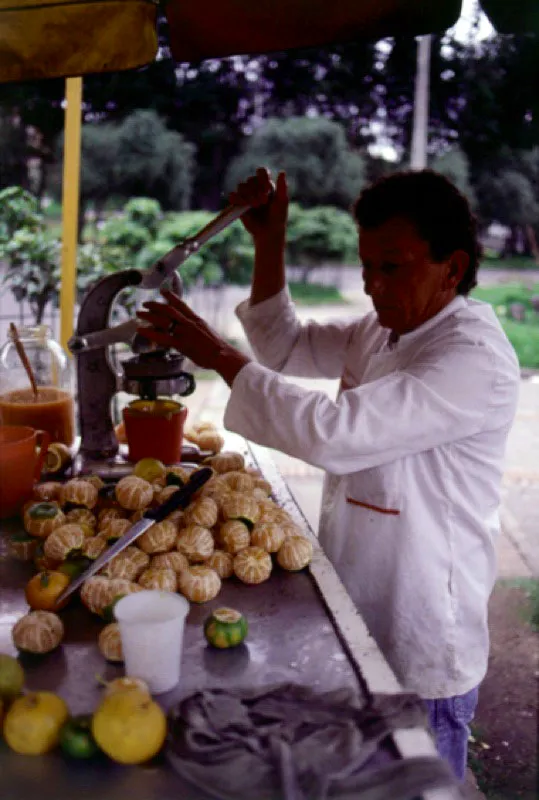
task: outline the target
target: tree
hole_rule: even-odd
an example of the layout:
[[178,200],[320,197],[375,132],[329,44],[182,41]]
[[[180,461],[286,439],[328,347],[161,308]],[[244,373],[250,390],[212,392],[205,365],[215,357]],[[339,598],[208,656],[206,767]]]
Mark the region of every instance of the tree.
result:
[[0,189],[16,185],[28,188],[28,174],[27,161],[28,153],[25,138],[25,133],[19,119],[8,111],[0,109]]
[[539,216],[539,198],[535,195],[533,184],[525,174],[513,168],[508,167],[493,171],[486,171],[482,173],[476,185],[480,211],[482,219],[489,222],[496,221],[507,226],[511,229],[511,235],[507,242],[504,255],[510,255],[520,251],[526,254],[530,254],[530,239],[528,229],[537,224]]
[[347,208],[360,191],[364,181],[364,162],[361,156],[354,152],[347,143],[343,127],[338,123],[322,118],[292,118],[284,120],[271,119],[247,139],[242,154],[232,161],[226,175],[225,185],[228,191],[261,166],[268,166],[274,173],[285,169],[288,179],[291,199],[307,207],[319,205],[332,205],[342,208]]
[[138,110],[125,119],[117,131],[117,146],[116,163],[114,172],[119,192],[124,197],[145,195],[157,199],[165,209],[186,210],[190,205],[194,168],[194,146],[186,142],[181,134],[169,130],[164,122],[154,111]]
[[476,199],[474,190],[471,183],[469,163],[465,154],[458,148],[454,148],[432,158],[429,166],[433,169],[445,176],[454,183],[457,187],[468,199],[472,205],[476,205]]
[[304,116],[314,113],[342,123],[349,141],[356,146],[364,145],[373,139],[370,124],[377,107],[377,101],[374,89],[376,82],[377,45],[373,42],[362,41],[272,54],[258,58],[260,75],[256,90],[259,101],[254,113],[262,111],[265,118],[277,117]]
[[463,75],[461,87],[461,107],[458,120],[458,129],[460,145],[469,159],[474,177],[486,169],[504,147],[516,150],[527,150],[539,144],[539,96],[536,88],[539,84],[539,50],[537,38],[533,36],[496,36],[466,50],[462,59]]
[[[82,128],[81,155],[81,220],[89,204],[93,203],[99,216],[106,202],[113,197],[124,199],[134,196],[143,196],[157,200],[166,209],[187,209],[190,204],[195,168],[195,148],[178,133],[168,129],[165,123],[154,111],[137,110],[120,123],[105,122],[86,123]],[[63,149],[63,135],[58,144],[60,157]]]
[[[81,137],[80,210],[80,220],[82,225],[87,207],[90,202],[94,205],[98,219],[106,203],[112,194],[117,194],[116,170],[118,147],[118,139],[117,126],[111,123],[90,123],[82,126]],[[63,148],[63,135],[59,143],[59,153],[61,159]],[[61,192],[61,185],[56,189]]]

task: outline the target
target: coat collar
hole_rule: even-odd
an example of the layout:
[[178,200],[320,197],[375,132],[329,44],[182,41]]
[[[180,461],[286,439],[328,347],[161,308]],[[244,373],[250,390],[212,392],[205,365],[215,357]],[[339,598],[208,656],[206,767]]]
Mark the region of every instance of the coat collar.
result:
[[463,295],[458,295],[439,312],[417,328],[410,332],[402,335],[395,341],[393,337],[393,332],[390,333],[387,342],[390,350],[400,349],[417,340],[430,330],[437,326],[445,318],[466,306],[466,299]]

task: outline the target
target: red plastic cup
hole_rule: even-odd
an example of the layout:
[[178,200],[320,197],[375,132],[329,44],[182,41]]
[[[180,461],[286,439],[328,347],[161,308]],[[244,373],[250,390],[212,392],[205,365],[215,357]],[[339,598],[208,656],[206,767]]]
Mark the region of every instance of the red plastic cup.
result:
[[170,400],[159,400],[152,401],[136,400],[123,410],[123,417],[128,448],[128,457],[131,462],[136,462],[144,458],[154,458],[165,464],[173,464],[181,461],[183,441],[183,433],[188,410],[185,406]]

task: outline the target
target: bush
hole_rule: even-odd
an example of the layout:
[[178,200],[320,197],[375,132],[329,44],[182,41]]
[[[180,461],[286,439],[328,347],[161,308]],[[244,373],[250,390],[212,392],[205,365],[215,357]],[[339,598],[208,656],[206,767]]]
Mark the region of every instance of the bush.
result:
[[151,242],[152,236],[149,230],[142,225],[130,220],[125,217],[112,217],[105,222],[99,233],[99,241],[106,246],[120,247],[125,248],[132,253],[136,253]]
[[[186,287],[200,279],[207,285],[226,283],[244,284],[249,282],[254,260],[254,248],[249,235],[240,223],[235,223],[220,233],[187,260],[180,268],[179,272]],[[168,214],[159,227],[155,241],[140,253],[137,259],[137,268],[146,269],[158,258],[162,256],[180,242],[195,235],[215,217],[211,213],[203,211],[192,211],[173,214]]]
[[142,197],[131,199],[126,205],[124,210],[128,219],[134,223],[145,228],[152,236],[156,235],[162,215],[161,207],[158,201],[151,198]]
[[7,188],[0,192],[0,258],[6,261],[7,269],[3,280],[10,288],[17,302],[27,301],[37,324],[42,322],[47,305],[57,298],[59,283],[59,271],[60,241],[49,233],[43,216],[39,210],[37,198],[20,187],[14,186]]
[[358,235],[356,225],[350,214],[333,207],[323,207],[311,209],[304,209],[292,203],[289,210],[289,220],[287,242],[287,260],[291,265],[304,267],[303,279],[305,282],[311,270],[329,263],[350,263],[357,262]]

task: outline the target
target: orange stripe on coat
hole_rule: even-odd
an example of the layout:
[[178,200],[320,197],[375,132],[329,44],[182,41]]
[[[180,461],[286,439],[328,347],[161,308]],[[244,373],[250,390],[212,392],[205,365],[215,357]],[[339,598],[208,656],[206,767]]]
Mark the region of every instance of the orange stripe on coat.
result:
[[348,503],[359,506],[363,508],[385,514],[394,515],[399,515],[401,510],[395,509],[387,509],[353,499],[354,498],[346,497],[347,504]]

